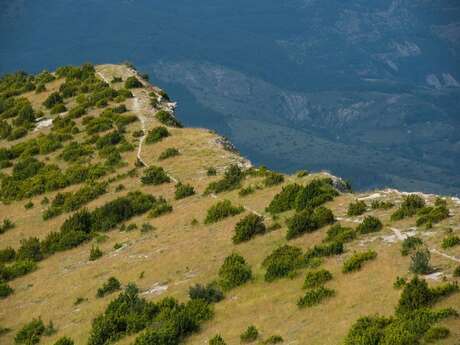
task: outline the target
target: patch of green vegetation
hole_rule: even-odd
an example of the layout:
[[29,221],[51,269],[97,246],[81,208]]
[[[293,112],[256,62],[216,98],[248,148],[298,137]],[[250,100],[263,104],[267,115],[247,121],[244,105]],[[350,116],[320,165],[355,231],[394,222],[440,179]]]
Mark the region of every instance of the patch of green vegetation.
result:
[[244,258],[238,254],[234,253],[225,258],[223,265],[220,267],[218,276],[219,278],[219,285],[225,290],[229,290],[242,285],[249,281],[252,277],[252,272],[250,266],[246,262]]
[[367,208],[367,206],[365,202],[363,201],[357,200],[354,202],[350,203],[348,207],[347,214],[349,216],[357,216],[361,215],[366,212]]
[[114,277],[110,277],[103,285],[103,286],[98,289],[97,292],[96,296],[97,298],[101,298],[106,296],[121,289],[121,284],[118,279]]
[[426,206],[418,210],[417,215],[418,217],[416,223],[417,226],[425,225],[427,228],[431,228],[433,224],[440,222],[440,221],[449,217],[449,211],[447,207],[443,203],[443,205],[432,207]]
[[284,182],[284,176],[281,174],[273,172],[268,172],[265,177],[263,181],[263,185],[264,183],[265,187],[269,187],[278,185]]
[[391,208],[395,206],[394,205],[393,203],[389,201],[379,200],[374,200],[373,202],[372,200],[371,207],[373,209],[381,209],[386,210]]
[[356,231],[351,228],[347,227],[344,227],[340,224],[333,224],[327,231],[327,235],[323,242],[335,242],[333,241],[345,243],[350,242],[355,239],[356,239],[357,235]]
[[232,238],[233,244],[238,244],[249,240],[257,235],[266,233],[266,227],[263,221],[263,217],[259,216],[255,214],[251,213],[243,218],[236,224],[234,232],[234,236]]
[[288,226],[288,230],[286,234],[286,239],[290,240],[299,236],[305,233],[313,232],[323,226],[334,222],[334,217],[331,211],[324,207],[318,207],[313,210],[307,208],[297,213],[287,221]]
[[195,194],[195,191],[192,185],[188,184],[183,184],[179,182],[175,187],[175,199],[178,200],[183,199],[187,197],[191,196]]
[[376,251],[370,250],[366,252],[356,253],[347,259],[345,261],[343,265],[342,270],[343,273],[347,273],[354,272],[360,270],[365,262],[368,261],[376,259],[377,255]]
[[163,160],[180,155],[180,151],[175,148],[167,148],[161,153],[158,159],[159,161]]
[[319,269],[321,270],[318,270],[307,272],[304,282],[303,287],[304,289],[315,288],[319,287],[323,285],[327,282],[333,279],[332,275],[328,270],[324,269]]
[[230,191],[238,188],[241,186],[241,182],[244,178],[244,173],[238,165],[234,164],[234,165],[229,166],[226,170],[222,179],[218,181],[210,183],[205,190],[205,194],[217,193],[216,194],[223,192]]
[[160,197],[156,198],[150,211],[149,214],[150,217],[155,218],[168,213],[171,213],[173,209],[171,205],[167,201],[167,200],[160,196]]
[[189,288],[189,295],[190,299],[200,299],[204,300],[208,303],[216,303],[224,299],[224,295],[221,291],[216,284],[209,284],[205,286],[197,284]]
[[165,138],[170,136],[170,134],[166,127],[162,126],[157,126],[159,127],[156,127],[151,130],[149,130],[146,136],[145,143],[148,144],[153,144],[158,142]]
[[395,221],[403,219],[409,217],[414,216],[419,210],[425,206],[425,202],[423,198],[416,194],[410,194],[405,197],[400,207],[391,216],[391,220]]
[[209,340],[209,345],[226,345],[225,341],[224,340],[221,335],[215,335],[214,337]]
[[91,251],[90,249],[89,261],[94,261],[102,257],[103,255],[103,253],[98,246],[92,246]]
[[135,76],[131,76],[127,78],[124,85],[126,89],[136,88],[140,88],[144,86],[143,85]]
[[431,255],[428,249],[426,248],[421,248],[416,251],[411,257],[410,271],[416,274],[427,274],[432,272],[432,268],[430,264]]
[[40,341],[42,336],[48,336],[53,334],[57,331],[54,328],[52,321],[46,326],[40,318],[37,319],[34,319],[25,325],[19,330],[14,339],[16,345],[17,344],[31,345],[38,344]]
[[293,276],[298,269],[305,266],[305,261],[300,248],[287,245],[276,248],[269,256],[267,256],[264,260],[262,264],[263,267],[267,269],[264,277],[265,281],[270,282],[283,277]]
[[408,255],[413,251],[423,245],[423,242],[421,238],[415,236],[411,236],[404,239],[401,246],[401,253],[404,257]]
[[344,251],[344,247],[342,242],[333,241],[335,242],[330,242],[324,243],[317,245],[307,250],[304,257],[307,263],[315,258],[327,257],[342,254]]
[[441,245],[443,249],[451,248],[460,244],[460,237],[452,234],[450,234],[442,240],[442,244]]
[[144,174],[141,178],[141,182],[144,184],[151,185],[159,185],[165,183],[169,183],[170,179],[162,167],[155,166],[151,166],[146,169],[145,168]]
[[14,291],[7,283],[3,282],[0,281],[0,299],[4,299],[13,293]]
[[233,206],[229,200],[224,200],[217,203],[209,208],[204,222],[206,224],[210,224],[215,223],[224,219],[228,217],[234,216],[243,212],[244,208],[241,206]]
[[380,231],[383,227],[383,225],[381,221],[376,217],[372,216],[366,216],[363,221],[363,222],[359,224],[356,230],[359,234],[367,234],[376,232]]
[[332,297],[335,295],[335,291],[331,289],[326,288],[322,286],[307,291],[304,296],[300,298],[297,302],[297,306],[300,308],[311,307],[319,304],[324,300]]
[[9,218],[5,218],[0,226],[0,234],[2,234],[9,230],[14,228],[15,226],[15,225]]
[[182,125],[171,113],[164,110],[159,110],[161,111],[156,112],[155,116],[158,121],[167,126],[172,127],[182,128],[183,127]]
[[240,341],[243,343],[248,343],[256,341],[259,336],[259,333],[257,329],[254,325],[250,325],[240,336]]

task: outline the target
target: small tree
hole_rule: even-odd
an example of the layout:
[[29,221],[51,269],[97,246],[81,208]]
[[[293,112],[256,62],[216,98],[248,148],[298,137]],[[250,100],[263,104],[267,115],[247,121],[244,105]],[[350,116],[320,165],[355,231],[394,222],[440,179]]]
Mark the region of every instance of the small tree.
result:
[[255,214],[251,213],[238,222],[235,227],[235,233],[232,239],[234,244],[237,244],[249,240],[258,234],[262,234],[266,232],[266,227],[263,221],[263,217],[259,216]]
[[423,248],[425,249],[418,250],[411,256],[411,260],[410,271],[411,271],[416,274],[426,274],[431,272],[432,270],[430,263],[431,256],[429,251],[427,248]]
[[252,278],[252,272],[250,266],[246,263],[244,258],[238,254],[234,253],[229,256],[225,258],[224,262],[219,271],[219,282],[224,290],[229,290],[245,283]]
[[164,183],[169,183],[170,179],[162,167],[154,166],[150,166],[144,171],[144,175],[141,177],[141,181],[143,184],[152,185],[158,185]]
[[349,204],[347,214],[349,216],[358,216],[366,212],[367,208],[367,206],[365,202],[364,201],[356,200],[356,201]]
[[380,231],[383,227],[383,225],[381,221],[377,218],[373,216],[368,216],[366,217],[365,217],[362,223],[358,225],[356,231],[361,234],[366,234]]

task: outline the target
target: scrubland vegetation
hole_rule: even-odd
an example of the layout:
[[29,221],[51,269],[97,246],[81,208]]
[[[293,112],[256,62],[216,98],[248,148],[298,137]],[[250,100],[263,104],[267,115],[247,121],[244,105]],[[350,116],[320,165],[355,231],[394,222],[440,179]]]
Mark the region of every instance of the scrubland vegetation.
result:
[[[141,345],[210,343],[216,345],[240,343],[273,344],[288,342],[328,344],[339,343],[358,345],[423,344],[441,340],[450,345],[460,336],[457,317],[459,265],[451,263],[459,254],[459,208],[453,199],[381,193],[377,201],[336,188],[340,182],[326,174],[302,172],[289,176],[261,167],[248,167],[240,156],[219,146],[215,135],[207,131],[184,128],[171,110],[168,96],[160,89],[142,85],[148,79],[121,66],[95,67],[87,63],[79,67],[69,66],[35,75],[16,73],[0,78],[0,259],[0,343],[70,345],[75,344],[104,345],[114,343]],[[422,275],[442,273],[442,282]],[[147,120],[138,122],[138,107]],[[39,128],[40,122],[49,120],[52,124]]]

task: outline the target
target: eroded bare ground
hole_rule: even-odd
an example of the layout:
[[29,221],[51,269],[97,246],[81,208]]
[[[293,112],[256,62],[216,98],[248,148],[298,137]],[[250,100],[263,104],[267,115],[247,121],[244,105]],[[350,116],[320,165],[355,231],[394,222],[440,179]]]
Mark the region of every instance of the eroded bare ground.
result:
[[[214,280],[225,257],[234,251],[242,254],[253,269],[254,281],[229,292],[225,299],[216,305],[214,318],[204,324],[200,332],[186,340],[186,344],[203,344],[216,333],[222,334],[228,344],[239,344],[239,334],[251,324],[255,324],[264,336],[280,334],[287,344],[338,344],[357,317],[375,313],[391,315],[401,293],[392,285],[397,276],[407,277],[410,258],[400,255],[401,241],[408,236],[421,236],[432,252],[432,262],[438,273],[427,277],[433,286],[444,280],[454,280],[452,272],[460,259],[460,247],[443,250],[440,244],[448,229],[460,236],[460,201],[448,198],[448,205],[451,216],[427,230],[415,227],[415,217],[392,223],[390,216],[394,210],[370,210],[360,217],[346,216],[349,203],[358,198],[369,204],[373,200],[385,200],[400,204],[404,195],[398,191],[388,190],[357,194],[343,194],[327,204],[341,224],[354,227],[367,215],[376,215],[385,225],[379,233],[363,236],[346,246],[346,252],[342,255],[325,260],[324,265],[335,276],[329,285],[338,292],[335,297],[314,308],[299,310],[295,301],[302,295],[303,271],[292,279],[284,279],[271,283],[264,282],[261,261],[285,241],[286,226],[284,221],[293,211],[282,214],[277,220],[282,228],[236,246],[232,244],[233,229],[238,220],[251,211],[264,215],[268,224],[274,222],[264,209],[282,186],[294,182],[303,184],[322,174],[312,174],[305,177],[287,176],[283,185],[261,189],[245,197],[239,197],[238,190],[204,197],[203,192],[209,182],[217,180],[226,167],[233,163],[247,165],[248,161],[222,148],[216,135],[207,130],[190,128],[169,128],[171,136],[154,145],[145,145],[142,138],[133,140],[137,149],[122,156],[131,168],[138,157],[147,165],[161,165],[174,179],[193,185],[198,193],[190,198],[174,201],[174,182],[157,186],[142,186],[138,176],[127,177],[110,185],[110,192],[89,203],[87,208],[92,209],[130,191],[138,190],[168,199],[174,208],[172,213],[153,219],[143,215],[128,222],[137,224],[138,229],[129,232],[111,231],[99,245],[104,255],[96,261],[88,261],[90,249],[95,242],[82,245],[74,249],[56,254],[39,263],[39,270],[10,282],[16,293],[0,301],[0,325],[13,329],[0,340],[11,343],[15,332],[34,317],[41,317],[45,322],[52,320],[58,329],[57,334],[42,341],[52,344],[59,336],[70,335],[78,345],[86,343],[92,319],[103,311],[114,295],[96,299],[96,291],[109,277],[115,276],[124,284],[135,282],[146,299],[156,299],[171,295],[185,301],[189,286]],[[25,211],[22,205],[28,200],[0,206],[0,219],[8,216],[16,223],[16,227],[0,236],[1,248],[9,245],[17,248],[21,239],[33,236],[44,238],[50,231],[58,229],[69,214],[65,214],[46,221],[41,220],[43,194],[30,200],[37,206]],[[128,133],[141,129],[147,131],[160,124],[153,116],[156,110],[150,106],[148,88],[133,89],[134,98],[126,102],[128,109],[140,119],[128,127]],[[228,199],[247,208],[245,213],[212,225],[204,225],[206,210],[216,202],[215,198]],[[341,274],[342,262],[353,253],[369,248],[378,252],[377,259],[365,265],[361,271],[348,275]],[[103,65],[97,67],[98,76],[109,81],[114,76],[128,77],[137,73],[125,66]],[[321,242],[327,229],[323,229],[288,242],[305,250]],[[460,337],[460,319],[445,322],[453,334],[442,344],[454,344]],[[181,155],[160,162],[157,157],[168,147],[176,147]],[[456,294],[443,301],[440,305],[460,308],[460,295]],[[39,106],[45,95],[29,94],[32,104]],[[261,183],[260,177],[247,177],[244,186]],[[144,222],[153,225],[155,229],[143,234],[139,229]],[[218,177],[208,177],[205,170],[212,166],[218,169]],[[422,195],[428,204],[432,204],[436,196]],[[116,184],[124,184],[125,190],[115,193]],[[134,338],[121,339],[120,344],[129,344]],[[79,305],[73,305],[77,298],[88,299]],[[47,193],[49,200],[57,193]],[[74,190],[79,186],[72,186],[65,190]],[[50,130],[43,126],[41,132]],[[117,243],[122,246],[114,250]]]

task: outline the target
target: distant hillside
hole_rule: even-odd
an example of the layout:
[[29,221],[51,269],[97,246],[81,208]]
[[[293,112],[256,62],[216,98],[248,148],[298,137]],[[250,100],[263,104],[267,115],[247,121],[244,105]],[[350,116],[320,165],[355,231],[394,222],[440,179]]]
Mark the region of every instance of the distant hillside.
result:
[[[175,105],[166,92],[130,65],[67,66],[35,75],[17,73],[3,76],[0,85],[0,344],[124,344],[149,345],[198,344],[214,345],[247,343],[262,344],[362,345],[417,344],[457,344],[460,337],[460,292],[460,199],[420,193],[410,194],[391,189],[354,193],[347,182],[326,172],[298,171],[290,176],[250,164],[228,140],[207,129],[184,127],[175,115]],[[242,120],[248,128],[257,124]]]

